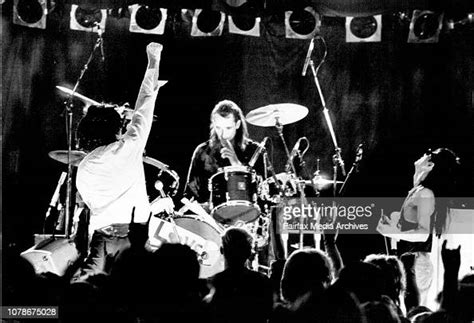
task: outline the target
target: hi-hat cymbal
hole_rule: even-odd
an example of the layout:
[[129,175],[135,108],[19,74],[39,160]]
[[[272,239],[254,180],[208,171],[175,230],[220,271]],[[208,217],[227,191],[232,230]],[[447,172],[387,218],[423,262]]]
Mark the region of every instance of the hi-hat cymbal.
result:
[[274,104],[261,107],[254,110],[248,113],[246,117],[247,122],[251,124],[256,126],[267,127],[273,127],[277,125],[277,123],[284,125],[294,123],[304,118],[308,113],[308,109],[305,107],[297,104],[289,103],[282,103],[280,104]]
[[[68,150],[54,150],[56,151],[51,151],[48,153],[49,157],[64,164],[68,164]],[[70,158],[70,164],[77,167],[82,160],[87,154],[85,152],[76,150],[72,150],[71,153]]]

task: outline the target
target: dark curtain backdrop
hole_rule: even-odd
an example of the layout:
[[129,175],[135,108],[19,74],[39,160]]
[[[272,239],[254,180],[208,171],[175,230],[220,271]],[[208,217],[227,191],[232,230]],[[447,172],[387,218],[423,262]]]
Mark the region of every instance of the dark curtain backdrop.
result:
[[[404,196],[412,184],[413,162],[428,148],[444,146],[454,149],[464,162],[460,196],[473,196],[474,134],[473,84],[474,65],[473,30],[465,28],[442,34],[438,44],[410,44],[406,42],[408,27],[389,14],[383,17],[382,43],[345,43],[344,18],[324,17],[321,34],[326,39],[328,54],[319,74],[321,86],[348,170],[352,164],[358,144],[365,141],[365,152],[360,171],[349,181],[346,196]],[[209,114],[216,102],[225,99],[233,100],[247,113],[256,108],[270,104],[289,102],[305,105],[310,111],[306,118],[283,129],[290,149],[299,137],[308,136],[311,146],[305,157],[307,170],[311,175],[316,169],[316,159],[321,158],[321,170],[329,179],[332,175],[332,157],[334,149],[322,112],[322,106],[311,73],[302,78],[301,71],[310,40],[285,39],[283,16],[276,14],[263,20],[260,37],[248,37],[228,33],[226,29],[220,38],[194,38],[189,35],[190,21],[179,14],[170,13],[164,36],[128,33],[129,19],[108,17],[105,37],[105,65],[97,52],[78,89],[80,93],[96,100],[117,103],[129,102],[133,105],[146,64],[145,46],[153,40],[164,44],[160,77],[170,82],[161,89],[155,111],[158,119],[154,124],[146,149],[147,155],[167,163],[178,172],[183,184],[194,147],[208,138]],[[41,231],[44,215],[60,174],[67,167],[47,157],[50,150],[67,149],[63,101],[67,98],[55,89],[56,84],[72,88],[96,41],[97,34],[69,30],[68,7],[58,8],[48,16],[48,29],[40,30],[14,25],[11,21],[11,8],[3,4],[2,25],[2,43],[3,224],[4,240],[29,245],[32,241],[32,234]],[[277,172],[283,171],[285,162],[282,145],[274,129],[249,126],[251,137],[259,141],[265,136],[272,137],[274,162]],[[317,41],[313,58],[317,65],[323,54],[323,44]],[[75,101],[74,128],[80,119],[82,110],[81,102]]]

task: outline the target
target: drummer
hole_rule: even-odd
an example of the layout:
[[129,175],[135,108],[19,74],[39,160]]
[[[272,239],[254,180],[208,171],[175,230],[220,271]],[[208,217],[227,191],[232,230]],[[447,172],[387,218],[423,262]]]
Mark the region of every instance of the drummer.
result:
[[[241,110],[237,104],[229,100],[223,100],[216,104],[210,116],[210,139],[202,144],[198,145],[193,154],[184,191],[184,196],[189,199],[193,199],[202,204],[208,202],[210,195],[208,184],[209,178],[216,173],[221,168],[228,166],[247,166],[254,153],[258,146],[256,143],[249,138],[246,121]],[[255,167],[259,170],[263,162],[260,156]]]

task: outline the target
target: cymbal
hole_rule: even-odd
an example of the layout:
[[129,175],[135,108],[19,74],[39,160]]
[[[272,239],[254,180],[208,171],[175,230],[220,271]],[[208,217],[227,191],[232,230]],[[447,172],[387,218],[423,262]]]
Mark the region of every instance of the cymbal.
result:
[[101,105],[100,103],[81,94],[77,92],[73,93],[73,90],[65,87],[60,86],[56,86],[56,88],[65,93],[73,96],[76,97],[82,101],[86,106],[95,105]]
[[[65,93],[73,96],[81,100],[86,106],[95,105],[100,105],[102,104],[81,94],[77,92],[73,93],[73,90],[62,86],[56,86],[56,88]],[[159,80],[158,82],[158,86],[161,87],[165,85],[168,81],[166,80]],[[133,111],[133,108],[128,110]]]
[[[54,150],[56,151],[51,151],[48,153],[49,157],[64,164],[68,164],[68,151],[66,150]],[[76,166],[80,165],[79,164],[82,160],[87,154],[85,152],[76,150],[72,150],[71,152],[70,159],[71,165]]]
[[306,117],[308,113],[308,109],[305,107],[297,104],[289,103],[283,103],[279,104],[274,104],[261,107],[253,110],[248,113],[246,117],[247,122],[253,125],[263,127],[271,127],[275,126],[278,121],[282,125],[294,123]]
[[[49,157],[64,164],[67,164],[68,156],[68,150],[55,150],[48,153]],[[143,156],[143,162],[150,165],[154,166],[160,169],[165,171],[169,170],[169,166],[153,158],[147,156]],[[71,164],[77,167],[82,160],[87,154],[86,152],[77,150],[71,150]]]
[[[85,115],[87,112],[87,108],[92,105],[97,106],[101,106],[112,107],[123,117],[128,120],[131,120],[134,110],[130,108],[122,106],[116,106],[108,104],[102,104],[81,94],[77,92],[73,93],[73,90],[62,86],[56,86],[56,88],[65,93],[73,96],[79,99],[84,103],[86,107],[83,112]],[[158,86],[160,87],[164,86],[169,81],[165,80],[158,80]],[[153,115],[153,121],[154,123],[157,119],[156,115]]]
[[165,171],[169,170],[169,165],[166,164],[153,158],[147,156],[143,156],[143,162],[146,164],[157,167],[157,168]]

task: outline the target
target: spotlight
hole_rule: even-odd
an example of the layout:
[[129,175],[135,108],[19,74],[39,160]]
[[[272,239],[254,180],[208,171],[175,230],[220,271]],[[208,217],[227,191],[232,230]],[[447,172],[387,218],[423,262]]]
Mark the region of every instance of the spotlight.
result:
[[251,36],[260,37],[260,22],[262,18],[248,15],[237,15],[233,16],[229,15],[228,18],[228,25],[230,34],[231,33]]
[[196,9],[193,14],[192,23],[191,36],[200,37],[216,36],[220,36],[222,33],[225,20],[225,14],[219,11]]
[[[70,29],[75,30],[91,32],[95,32],[99,33],[101,29],[102,33],[105,29],[107,14],[107,9],[87,8],[83,8],[77,5],[71,5],[70,20]],[[98,29],[100,25],[100,30]]]
[[135,5],[128,6],[131,12],[130,23],[130,32],[150,34],[157,34],[162,35],[164,32],[165,25],[167,17],[167,9],[150,7],[148,6],[135,4]]
[[285,11],[285,30],[286,38],[303,39],[309,39],[313,38],[315,34],[319,32],[320,27],[321,23],[319,14],[315,12],[312,7],[306,7],[306,8],[293,11]]
[[13,7],[13,23],[24,26],[35,28],[46,29],[46,23],[47,7],[46,0],[15,0]]
[[408,43],[434,43],[438,42],[440,31],[442,26],[442,22],[444,14],[431,11],[427,10],[422,11],[420,10],[414,10],[413,13],[410,25],[410,29],[408,37]]
[[382,18],[380,14],[375,16],[359,17],[346,17],[346,42],[380,42],[381,40]]

